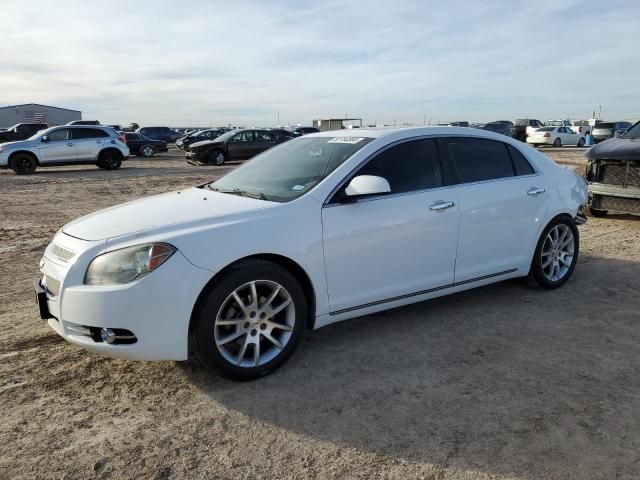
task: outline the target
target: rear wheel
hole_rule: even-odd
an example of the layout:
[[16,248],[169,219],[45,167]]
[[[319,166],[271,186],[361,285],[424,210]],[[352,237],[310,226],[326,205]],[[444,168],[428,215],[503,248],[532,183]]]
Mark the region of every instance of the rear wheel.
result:
[[553,143],[553,146],[556,147],[561,147],[562,145],[561,139],[558,136]]
[[17,154],[12,158],[11,163],[11,167],[15,174],[20,175],[24,175],[33,174],[35,171],[37,166],[37,162],[35,158],[28,154]]
[[100,154],[97,164],[100,168],[108,170],[115,170],[121,167],[122,159],[122,155],[120,152],[113,150],[106,150]]
[[219,281],[203,300],[194,319],[193,335],[196,356],[211,370],[224,377],[240,380],[247,380],[265,375],[277,369],[292,353],[299,341],[307,320],[307,300],[301,287],[293,275],[280,266],[265,261],[255,260],[242,263]]
[[153,146],[148,144],[145,144],[147,145],[143,145],[140,149],[140,152],[141,156],[147,158],[151,157],[155,154],[155,150]]
[[543,231],[535,251],[531,269],[531,276],[540,286],[546,289],[555,289],[564,284],[572,274],[578,258],[579,248],[579,232],[573,219],[565,214],[551,221]]

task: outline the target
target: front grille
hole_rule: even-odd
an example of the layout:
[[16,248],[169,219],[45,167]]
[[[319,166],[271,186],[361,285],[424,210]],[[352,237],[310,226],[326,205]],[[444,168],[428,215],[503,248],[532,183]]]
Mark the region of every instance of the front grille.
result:
[[612,212],[619,212],[636,214],[640,214],[640,199],[617,197],[606,195],[599,196],[597,203],[597,209],[602,210],[606,210]]
[[56,244],[54,244],[51,251],[53,255],[54,255],[61,260],[67,262],[75,256],[75,252],[67,249]]
[[58,296],[60,292],[60,282],[54,278],[49,276],[44,276],[43,281],[43,285],[50,294],[54,296]]
[[[637,162],[604,162],[600,171],[600,183],[625,186],[640,187],[640,164]],[[629,168],[627,174],[627,163],[629,163]]]

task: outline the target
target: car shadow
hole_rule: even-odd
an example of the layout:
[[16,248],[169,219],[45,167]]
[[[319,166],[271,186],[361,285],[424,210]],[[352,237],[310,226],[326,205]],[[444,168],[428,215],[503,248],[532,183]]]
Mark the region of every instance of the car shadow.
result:
[[587,478],[638,473],[637,445],[640,440],[640,378],[637,374],[640,342],[637,292],[640,287],[640,262],[582,256],[571,280],[559,290],[545,291],[521,281],[510,281],[333,325],[305,335],[294,356],[277,373],[253,382],[238,383],[215,378],[193,362],[183,366],[184,374],[213,400],[253,418],[322,441],[462,472],[472,472],[520,478]]

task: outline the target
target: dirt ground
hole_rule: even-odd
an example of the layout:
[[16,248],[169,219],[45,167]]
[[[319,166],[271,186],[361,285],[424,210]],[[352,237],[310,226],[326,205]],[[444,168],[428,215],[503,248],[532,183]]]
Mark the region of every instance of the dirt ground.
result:
[[[524,479],[640,479],[640,295],[640,221],[630,217],[591,218],[581,229],[581,255],[573,278],[560,290],[549,292],[511,281],[331,326],[306,334],[297,352],[278,373],[255,382],[235,383],[215,378],[193,363],[138,363],[101,358],[64,342],[37,315],[31,282],[38,274],[38,261],[47,243],[62,225],[80,215],[135,198],[192,185],[216,177],[231,167],[189,167],[175,151],[152,159],[128,161],[120,171],[106,172],[90,166],[43,169],[23,178],[0,170],[0,479],[69,478],[254,478]],[[579,166],[583,152],[576,149],[547,149],[554,160]]]

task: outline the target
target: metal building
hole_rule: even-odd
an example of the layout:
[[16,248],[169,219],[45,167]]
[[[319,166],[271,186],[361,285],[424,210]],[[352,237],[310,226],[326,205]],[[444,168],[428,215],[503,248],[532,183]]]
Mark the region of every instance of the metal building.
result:
[[7,128],[19,123],[46,123],[52,126],[65,124],[71,121],[83,119],[81,111],[74,110],[52,106],[31,103],[25,104],[0,107],[0,128]]

